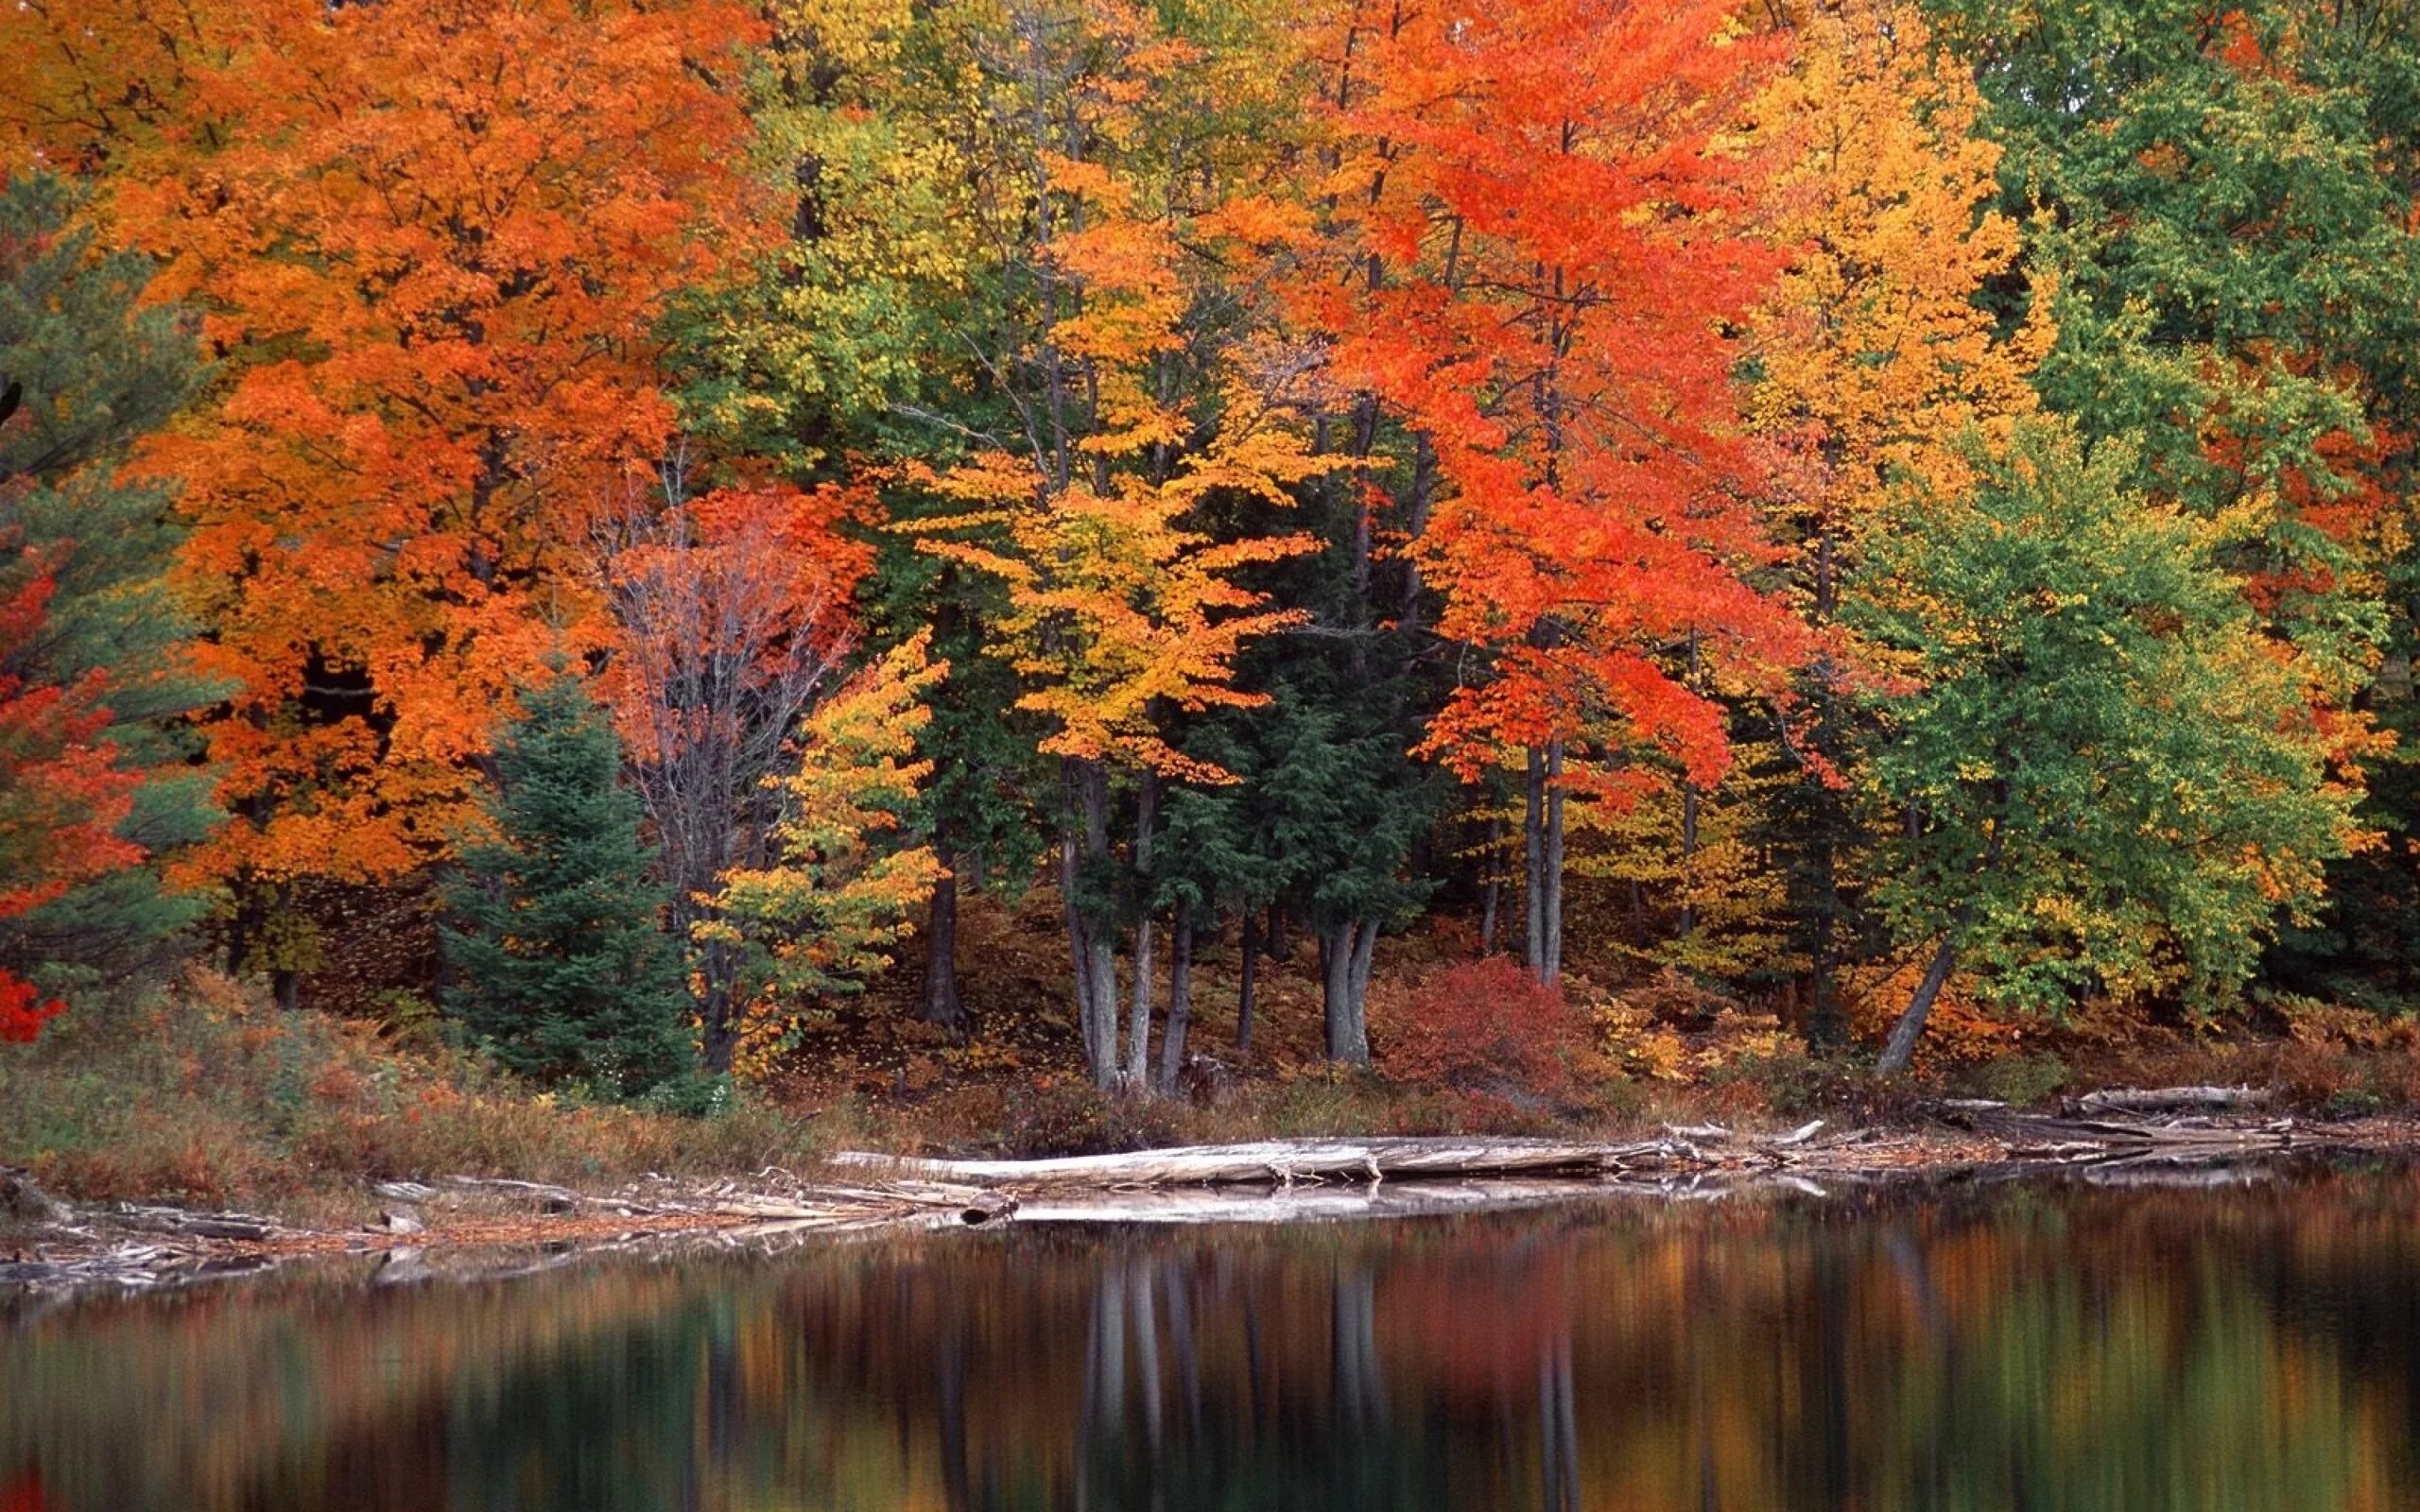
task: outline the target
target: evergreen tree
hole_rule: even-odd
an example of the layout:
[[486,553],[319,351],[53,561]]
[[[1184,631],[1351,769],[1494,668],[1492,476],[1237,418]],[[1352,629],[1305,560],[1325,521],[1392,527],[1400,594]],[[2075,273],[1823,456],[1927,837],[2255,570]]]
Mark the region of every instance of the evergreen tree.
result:
[[150,267],[137,253],[96,251],[93,232],[77,222],[78,193],[57,178],[30,174],[0,184],[0,380],[23,387],[23,413],[0,438],[0,548],[46,573],[56,585],[40,631],[11,652],[0,673],[29,686],[95,686],[109,721],[100,733],[120,771],[139,774],[130,810],[116,831],[151,864],[112,869],[0,924],[0,963],[23,967],[52,992],[131,977],[206,909],[205,895],[164,885],[160,867],[222,818],[182,717],[210,704],[225,691],[196,670],[190,655],[196,627],[172,593],[168,578],[182,533],[173,521],[171,489],[121,471],[131,444],[165,421],[192,392],[201,372],[182,310],[141,304]]
[[481,805],[493,834],[460,849],[460,877],[447,897],[453,922],[444,932],[445,953],[457,978],[445,1005],[473,1040],[513,1072],[550,1083],[579,1084],[599,1094],[629,1098],[665,1087],[688,1070],[690,1055],[680,953],[661,930],[665,895],[648,877],[652,856],[640,838],[640,802],[618,784],[621,748],[603,713],[577,677],[560,674],[524,695],[524,713],[500,734],[495,754],[497,788]]

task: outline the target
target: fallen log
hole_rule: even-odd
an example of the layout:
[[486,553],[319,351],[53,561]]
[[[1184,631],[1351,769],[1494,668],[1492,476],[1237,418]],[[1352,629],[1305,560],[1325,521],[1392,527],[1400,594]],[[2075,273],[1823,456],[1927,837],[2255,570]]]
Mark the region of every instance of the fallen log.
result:
[[2072,1100],[2069,1108],[2083,1114],[2124,1113],[2157,1113],[2199,1109],[2244,1108],[2264,1106],[2273,1096],[2271,1089],[2250,1087],[2182,1086],[2154,1089],[2109,1089],[2091,1091]]
[[2221,1151],[2290,1148],[2297,1143],[2298,1125],[2287,1118],[2263,1124],[2166,1123],[2101,1118],[2063,1118],[2001,1111],[1965,1114],[1959,1121],[2008,1145],[2012,1155],[2022,1157],[2047,1151],[2069,1152]]
[[1090,1186],[1098,1188],[1266,1183],[1281,1186],[1331,1180],[1370,1181],[1407,1177],[1581,1174],[1714,1163],[1669,1139],[1622,1144],[1519,1140],[1389,1138],[1259,1143],[1167,1148],[1129,1153],[1034,1160],[905,1159],[860,1152],[837,1154],[834,1163],[887,1169],[896,1174],[987,1186]]
[[120,1203],[108,1217],[120,1227],[180,1237],[256,1242],[269,1238],[278,1231],[278,1225],[268,1218],[240,1213],[196,1211],[167,1207]]

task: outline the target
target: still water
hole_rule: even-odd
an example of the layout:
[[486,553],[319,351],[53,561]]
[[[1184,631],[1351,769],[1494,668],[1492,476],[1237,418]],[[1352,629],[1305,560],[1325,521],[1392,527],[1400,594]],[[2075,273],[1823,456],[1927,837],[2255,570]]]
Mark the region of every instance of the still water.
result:
[[1684,1202],[1621,1198],[1445,1218],[1250,1227],[1041,1225],[814,1246],[776,1256],[587,1259],[517,1279],[378,1281],[367,1269],[322,1269],[149,1297],[0,1302],[0,1508],[7,1512],[753,1509],[2373,1509],[2420,1507],[2420,1175],[2393,1167],[2297,1169],[2219,1189],[2094,1185],[2075,1178]]

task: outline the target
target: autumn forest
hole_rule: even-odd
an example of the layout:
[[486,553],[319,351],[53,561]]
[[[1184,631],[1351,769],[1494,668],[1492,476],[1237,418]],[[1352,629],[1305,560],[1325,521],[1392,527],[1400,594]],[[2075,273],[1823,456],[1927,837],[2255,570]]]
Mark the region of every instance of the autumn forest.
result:
[[[686,1118],[856,1086],[908,1102],[953,1076],[1130,1106],[1210,1101],[1253,1077],[1435,1091],[1411,1124],[1549,1117],[1620,1087],[1762,1069],[1807,1078],[2058,1079],[2081,1044],[2410,1050],[2420,992],[2414,471],[2420,438],[2420,14],[2399,0],[1507,0],[1463,9],[1400,0],[20,0],[0,16],[0,1059],[159,1060],[201,1018],[444,1058],[567,1104]],[[325,1071],[298,1096],[360,1108],[384,1094]]]

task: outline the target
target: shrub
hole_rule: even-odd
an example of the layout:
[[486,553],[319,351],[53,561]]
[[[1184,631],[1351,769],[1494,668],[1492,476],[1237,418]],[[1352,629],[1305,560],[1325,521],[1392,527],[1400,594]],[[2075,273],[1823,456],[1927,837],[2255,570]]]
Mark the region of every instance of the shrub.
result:
[[1372,991],[1373,1032],[1380,1046],[1379,1067],[1388,1075],[1402,1082],[1477,1092],[1526,1091],[1549,1099],[1568,1099],[1581,1076],[1598,1073],[1587,1020],[1555,988],[1537,984],[1519,965],[1501,956],[1447,965],[1426,972],[1409,983]]

